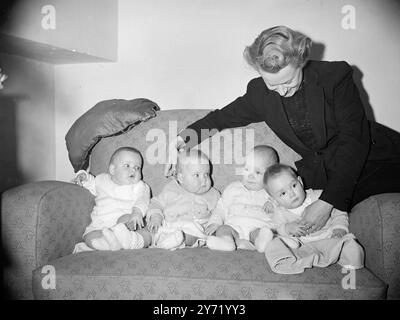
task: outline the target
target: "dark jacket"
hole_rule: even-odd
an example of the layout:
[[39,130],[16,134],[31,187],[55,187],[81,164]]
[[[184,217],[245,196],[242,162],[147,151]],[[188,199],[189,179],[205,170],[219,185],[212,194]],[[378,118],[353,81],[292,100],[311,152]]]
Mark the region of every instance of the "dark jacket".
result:
[[[353,70],[346,62],[309,61],[303,69],[304,85],[306,104],[309,112],[312,128],[318,143],[318,148],[311,149],[299,140],[289,123],[282,105],[279,94],[268,89],[261,77],[252,79],[248,84],[246,93],[222,109],[213,111],[201,119],[191,124],[188,128],[196,131],[199,138],[201,129],[222,129],[244,126],[254,122],[265,121],[281,140],[303,157],[295,163],[299,174],[303,179],[307,188],[324,189],[320,198],[340,210],[348,210],[354,190],[363,168],[369,155],[374,159],[384,156],[381,152],[382,147],[375,148],[380,152],[370,154],[371,143],[370,132],[370,124],[366,118],[358,90],[352,78]],[[188,141],[189,145],[195,145],[200,141]],[[179,134],[185,139],[185,130]]]

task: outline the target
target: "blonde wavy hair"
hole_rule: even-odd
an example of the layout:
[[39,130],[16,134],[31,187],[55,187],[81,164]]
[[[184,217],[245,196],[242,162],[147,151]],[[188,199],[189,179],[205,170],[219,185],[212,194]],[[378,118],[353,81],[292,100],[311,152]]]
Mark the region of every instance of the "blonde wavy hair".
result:
[[312,42],[311,39],[304,35],[285,26],[276,26],[265,30],[257,37],[251,45],[245,48],[243,55],[248,64],[258,71],[260,69],[266,72],[272,73],[276,73],[283,68],[290,64],[296,67],[300,67],[305,64],[309,56]]

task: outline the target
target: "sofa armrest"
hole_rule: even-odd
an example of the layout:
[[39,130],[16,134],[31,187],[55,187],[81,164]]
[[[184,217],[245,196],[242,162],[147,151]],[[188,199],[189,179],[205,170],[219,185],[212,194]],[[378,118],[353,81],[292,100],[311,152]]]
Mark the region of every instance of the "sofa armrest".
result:
[[387,193],[369,197],[355,206],[349,216],[350,224],[350,230],[358,239],[364,248],[366,253],[366,266],[376,275],[388,284],[388,299],[400,298],[400,261],[400,193]]
[[76,242],[80,241],[85,228],[90,221],[90,213],[94,205],[94,198],[91,193],[79,186],[64,182],[52,181],[43,181],[23,185],[6,191],[2,195],[1,215],[2,219],[2,244],[4,253],[8,256],[8,265],[4,266],[3,278],[6,286],[12,298],[25,299],[33,298],[32,291],[32,271],[38,267],[54,259],[71,253]]

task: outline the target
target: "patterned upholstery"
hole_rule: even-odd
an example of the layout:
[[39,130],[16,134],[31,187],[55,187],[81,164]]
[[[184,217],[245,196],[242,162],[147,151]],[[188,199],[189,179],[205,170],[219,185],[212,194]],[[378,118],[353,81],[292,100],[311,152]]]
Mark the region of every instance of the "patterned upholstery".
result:
[[[340,285],[343,274],[338,266],[308,270],[300,275],[280,275],[271,273],[264,256],[256,252],[241,251],[233,253],[214,252],[207,249],[185,249],[172,252],[153,249],[112,252],[94,252],[71,255],[74,244],[79,241],[90,218],[90,213],[94,204],[93,197],[88,191],[69,183],[52,181],[45,181],[19,186],[2,194],[2,240],[4,255],[9,257],[3,273],[4,282],[14,298],[25,299],[37,298],[46,299],[68,299],[72,298],[97,299],[121,298],[148,299],[297,299],[372,299],[385,298],[386,286],[374,274],[389,284],[389,297],[399,297],[399,267],[400,233],[399,194],[386,194],[372,197],[359,204],[350,215],[350,227],[365,247],[367,268],[357,271],[357,285],[355,290],[343,290]],[[163,177],[164,163],[151,164],[151,148],[156,142],[151,140],[149,133],[165,132],[165,141],[159,141],[161,146],[167,143],[169,135],[175,136],[176,131],[169,132],[169,120],[174,119],[177,131],[211,110],[169,110],[158,112],[157,117],[139,125],[126,134],[102,139],[93,150],[91,160],[91,171],[95,174],[106,171],[111,153],[118,147],[127,145],[134,146],[141,150],[145,158],[144,179],[152,188],[153,194],[157,194],[168,180]],[[255,144],[263,143],[273,145],[278,151],[282,162],[292,164],[300,157],[281,142],[264,123],[251,124],[246,129],[254,130]],[[213,170],[214,185],[221,190],[230,182],[237,179],[234,163],[225,165],[215,164]],[[244,155],[247,144],[241,140],[242,150],[233,149],[231,142],[221,142],[221,149],[215,143],[222,134],[227,140],[232,130],[213,136],[212,143],[206,141],[201,146],[209,144],[217,147],[223,155],[237,153]],[[43,277],[42,266],[49,264],[55,266],[57,283],[55,290],[44,290],[41,285]],[[221,158],[211,149],[208,153],[214,163],[220,162]]]
[[239,250],[233,253],[212,251],[206,248],[184,249],[173,252],[159,249],[145,249],[129,251],[81,253],[64,257],[51,262],[56,271],[56,289],[43,289],[41,283],[44,276],[40,267],[34,271],[33,288],[35,297],[41,299],[210,299],[383,299],[386,295],[386,285],[365,268],[356,272],[355,289],[342,289],[342,280],[345,275],[337,264],[326,268],[315,268],[298,275],[281,275],[272,273],[263,254],[252,251]]
[[389,284],[388,299],[400,299],[400,234],[400,193],[394,193],[392,194],[382,194],[368,198],[354,207],[350,216],[350,229],[357,237],[364,247],[367,253],[366,258],[366,264],[379,277]]
[[33,297],[31,287],[32,270],[54,259],[70,254],[75,244],[81,237],[87,224],[90,220],[90,213],[94,203],[94,197],[87,191],[75,185],[69,183],[50,181],[45,181],[27,184],[9,190],[3,194],[2,205],[2,243],[6,254],[9,258],[8,265],[4,265],[4,282],[11,292],[12,297],[20,299]]

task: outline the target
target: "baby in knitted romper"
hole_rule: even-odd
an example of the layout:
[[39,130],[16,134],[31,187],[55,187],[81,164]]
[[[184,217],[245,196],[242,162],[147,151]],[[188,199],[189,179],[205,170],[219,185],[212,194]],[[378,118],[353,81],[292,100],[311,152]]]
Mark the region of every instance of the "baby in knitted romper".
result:
[[[95,177],[82,170],[78,172],[73,182],[86,188],[96,196],[95,201],[95,205],[91,214],[91,223],[87,227],[83,235],[83,239],[86,245],[86,249],[104,250],[137,249],[147,247],[151,244],[151,234],[147,229],[143,228],[144,224],[143,219],[147,211],[150,200],[150,189],[148,185],[142,181],[142,166],[143,162],[141,154],[137,149],[129,147],[123,147],[116,150],[110,158],[108,173],[104,173],[100,174]],[[75,247],[74,253],[79,251],[78,247],[82,248],[82,242]]]
[[[295,249],[306,243],[332,238],[339,239],[349,234],[348,213],[334,208],[330,217],[321,229],[309,234],[306,225],[302,223],[302,219],[305,208],[315,201],[321,196],[322,190],[304,189],[302,180],[290,166],[280,164],[276,164],[268,168],[264,176],[264,183],[266,189],[273,199],[274,206],[275,205],[273,218],[276,230],[280,238],[291,248]],[[340,254],[339,264],[350,266],[358,268],[363,266],[364,254],[362,247],[353,239],[346,242]]]
[[155,233],[154,240],[154,246],[160,248],[172,250],[185,247],[193,247],[205,245],[206,235],[204,232],[204,227],[211,215],[211,212],[215,207],[220,196],[220,192],[211,186],[210,169],[210,162],[206,155],[200,151],[194,149],[189,151],[179,151],[176,168],[176,177],[165,186],[160,194],[152,198],[147,215],[147,226],[149,230]]

